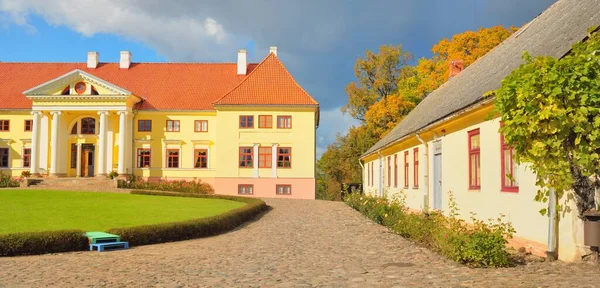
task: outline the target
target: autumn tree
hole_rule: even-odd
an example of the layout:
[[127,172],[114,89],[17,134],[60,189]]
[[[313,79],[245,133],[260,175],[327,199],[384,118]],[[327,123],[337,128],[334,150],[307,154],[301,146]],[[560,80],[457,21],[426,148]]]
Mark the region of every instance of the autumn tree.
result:
[[433,55],[430,59],[422,58],[420,59],[416,68],[417,72],[415,78],[411,81],[417,81],[416,89],[406,93],[413,93],[415,97],[422,97],[435,90],[449,79],[449,62],[455,60],[462,60],[465,68],[487,53],[515,32],[517,28],[505,28],[501,26],[496,26],[489,28],[482,28],[477,31],[468,31],[455,35],[450,39],[445,38],[436,44],[431,49]]
[[[568,55],[560,59],[549,57],[534,58],[524,53],[524,63],[503,80],[500,88],[495,93],[495,109],[500,113],[503,124],[500,130],[506,141],[516,151],[516,160],[521,163],[526,163],[537,176],[536,184],[542,188],[537,194],[535,200],[543,202],[548,201],[550,186],[555,189],[559,200],[569,200],[567,191],[572,189],[580,217],[588,210],[595,208],[595,189],[599,187],[600,165],[600,33],[593,33],[585,43],[576,43]],[[564,209],[564,202],[557,208]]]
[[358,120],[365,121],[365,115],[370,107],[379,101],[384,99],[398,91],[398,83],[403,69],[408,66],[413,58],[412,54],[404,50],[401,46],[384,45],[379,48],[379,52],[376,54],[367,49],[365,58],[358,58],[354,68],[355,75],[357,79],[356,82],[352,82],[346,86],[346,91],[348,95],[348,103],[342,108],[342,112],[347,113]]

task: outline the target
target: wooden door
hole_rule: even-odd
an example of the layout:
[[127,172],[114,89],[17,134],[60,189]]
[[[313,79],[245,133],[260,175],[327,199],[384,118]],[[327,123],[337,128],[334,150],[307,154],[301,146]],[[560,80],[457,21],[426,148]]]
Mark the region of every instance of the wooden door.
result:
[[90,151],[88,150],[84,150],[82,151],[81,160],[81,176],[84,177],[88,177],[89,173],[89,167],[88,162]]

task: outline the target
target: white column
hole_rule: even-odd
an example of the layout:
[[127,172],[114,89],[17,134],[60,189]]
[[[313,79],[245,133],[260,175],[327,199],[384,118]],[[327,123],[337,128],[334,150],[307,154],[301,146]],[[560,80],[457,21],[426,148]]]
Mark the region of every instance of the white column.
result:
[[277,158],[278,152],[278,143],[273,143],[272,146],[272,178],[277,178],[277,162],[278,156]]
[[77,156],[76,161],[76,177],[81,177],[81,162],[82,148],[82,144],[78,143],[76,145],[77,152],[76,153]]
[[259,152],[259,144],[257,143],[255,143],[253,147],[253,177],[255,178],[259,178],[259,172],[258,168],[259,164],[258,158]]
[[40,151],[39,147],[40,145],[41,111],[34,111],[31,113],[33,116],[32,131],[31,154],[31,158],[30,162],[31,172],[34,177],[40,176],[39,171],[39,166],[40,168],[39,162],[40,156],[39,158]]
[[118,175],[125,175],[126,172],[125,167],[126,148],[127,118],[128,111],[119,111],[119,142],[118,165]]
[[58,170],[58,149],[59,149],[58,145],[60,121],[60,115],[63,113],[59,111],[52,111],[50,112],[53,116],[52,121],[51,148],[51,159],[50,176],[57,176]]
[[106,142],[107,134],[107,119],[108,111],[99,111],[98,114],[100,118],[98,138],[98,172],[97,176],[102,177],[106,176],[107,171],[106,166],[106,146],[107,140]]

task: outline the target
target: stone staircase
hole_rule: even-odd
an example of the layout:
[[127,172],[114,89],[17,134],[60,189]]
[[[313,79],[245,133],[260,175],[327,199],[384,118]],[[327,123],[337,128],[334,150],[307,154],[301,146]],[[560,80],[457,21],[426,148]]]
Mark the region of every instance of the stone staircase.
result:
[[112,179],[103,177],[81,177],[83,178],[65,177],[56,178],[50,177],[43,178],[29,179],[29,188],[50,189],[77,190],[86,191],[109,191],[117,189],[117,181]]

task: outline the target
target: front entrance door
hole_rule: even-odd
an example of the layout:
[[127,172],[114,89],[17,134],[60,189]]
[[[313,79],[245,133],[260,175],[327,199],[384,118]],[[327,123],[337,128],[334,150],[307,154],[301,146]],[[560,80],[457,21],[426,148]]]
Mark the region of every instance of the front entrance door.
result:
[[81,161],[81,176],[84,177],[93,177],[94,175],[94,154],[95,149],[93,144],[83,144],[82,146]]
[[439,141],[434,143],[434,150],[433,177],[434,199],[433,208],[437,210],[442,210],[442,161],[441,146],[441,142]]

